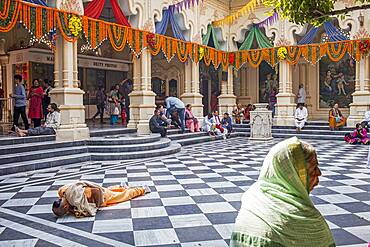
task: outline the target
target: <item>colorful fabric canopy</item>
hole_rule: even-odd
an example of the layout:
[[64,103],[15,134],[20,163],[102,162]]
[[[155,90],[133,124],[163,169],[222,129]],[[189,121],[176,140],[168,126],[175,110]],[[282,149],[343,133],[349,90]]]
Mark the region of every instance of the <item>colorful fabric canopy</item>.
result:
[[[95,19],[99,19],[104,8],[105,2],[105,0],[94,0],[88,4],[84,10],[84,15]],[[116,19],[116,22],[119,24],[130,27],[131,26],[122,11],[117,1],[118,0],[110,0],[112,7],[113,13]],[[34,0],[37,1],[39,0]]]
[[273,46],[270,41],[266,36],[257,26],[253,26],[249,33],[247,37],[239,49],[240,50],[248,50],[252,47],[254,39],[256,38],[256,41],[258,45],[258,48],[269,48],[273,47]]
[[214,48],[218,50],[221,50],[221,45],[220,45],[216,35],[216,33],[213,26],[212,25],[208,25],[207,29],[207,33],[202,37],[202,44],[204,45],[208,45],[210,41],[211,37],[214,45]]
[[157,35],[158,34],[165,35],[167,30],[168,25],[169,21],[171,24],[172,30],[174,34],[175,38],[185,41],[187,41],[186,40],[179,25],[175,19],[174,12],[172,9],[174,7],[170,7],[170,9],[167,9],[163,10],[162,15],[162,20],[161,22],[157,22],[155,26]]
[[[331,22],[328,21],[323,24],[324,26],[325,31],[328,36],[330,41],[332,42],[348,40],[348,38],[343,34],[341,30],[335,27],[332,22]],[[312,27],[306,34],[298,43],[300,45],[308,44],[312,44],[314,41],[314,37],[315,39],[318,29],[319,31],[318,27]]]

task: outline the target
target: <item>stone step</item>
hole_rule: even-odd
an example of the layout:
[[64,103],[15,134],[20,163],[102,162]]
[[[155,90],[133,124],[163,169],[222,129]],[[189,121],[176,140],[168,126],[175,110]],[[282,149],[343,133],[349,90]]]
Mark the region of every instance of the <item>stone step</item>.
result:
[[344,141],[343,136],[335,135],[318,135],[314,134],[294,133],[273,133],[273,137],[276,138],[288,138],[296,136],[297,137],[301,139],[305,139],[322,140],[329,140]]
[[73,146],[71,147],[65,147],[53,149],[49,149],[26,152],[22,152],[9,154],[0,155],[0,164],[14,163],[23,162],[34,160],[51,158],[55,157],[72,155],[76,154],[87,153],[88,150],[86,146]]
[[307,129],[305,128],[299,132],[296,131],[296,129],[273,129],[272,132],[275,133],[283,133],[290,134],[294,133],[301,134],[305,134],[322,135],[336,136],[340,136],[343,138],[346,133],[348,133],[348,131],[339,131],[321,130],[317,130]]
[[171,143],[171,145],[167,147],[159,149],[140,151],[130,152],[108,153],[101,153],[97,152],[91,153],[91,160],[95,161],[99,161],[120,160],[125,160],[134,159],[145,158],[161,156],[166,155],[174,154],[181,151],[181,145],[177,143]]
[[90,129],[90,137],[101,137],[106,136],[119,135],[136,133],[136,129],[120,127],[111,127],[113,128],[98,129],[100,128],[94,129],[95,128]]
[[87,145],[92,146],[109,145],[132,145],[141,144],[159,141],[161,138],[160,134],[152,134],[148,136],[139,136],[135,133],[133,134],[119,135],[115,135],[103,137],[94,137],[87,141],[86,140]]
[[151,150],[162,149],[170,146],[171,142],[171,140],[166,138],[164,138],[157,141],[132,145],[133,144],[125,145],[117,145],[113,144],[107,145],[100,145],[88,146],[88,151],[91,153],[116,153],[129,152],[146,151]]
[[0,165],[0,176],[17,173],[22,172],[32,171],[42,169],[56,167],[76,163],[86,162],[91,160],[90,154],[86,153],[80,153],[82,154],[77,154],[65,156],[54,157],[41,159],[33,160],[22,162],[4,164]]
[[1,137],[0,140],[0,146],[9,145],[23,144],[30,143],[46,142],[51,141],[55,141],[55,135],[44,135],[42,136],[36,136],[18,137],[14,136],[6,137]]
[[84,141],[68,142],[44,141],[46,142],[36,142],[32,143],[20,144],[8,145],[0,146],[0,155],[6,155],[18,153],[32,152],[37,151],[51,149],[80,146],[84,145]]
[[[168,129],[167,131],[167,135],[170,135],[181,134],[181,129]],[[189,129],[185,129],[184,133],[190,133]]]
[[[207,142],[219,140],[221,140],[224,138],[221,136],[209,136],[206,132],[204,136],[194,137],[192,137],[180,139],[174,142],[181,144],[183,146],[188,146],[202,143]],[[235,137],[240,136],[239,133],[231,133],[231,137]]]
[[173,141],[181,140],[184,139],[200,137],[207,136],[209,135],[205,132],[201,132],[203,131],[199,132],[188,133],[180,134],[169,134],[168,137],[170,139]]

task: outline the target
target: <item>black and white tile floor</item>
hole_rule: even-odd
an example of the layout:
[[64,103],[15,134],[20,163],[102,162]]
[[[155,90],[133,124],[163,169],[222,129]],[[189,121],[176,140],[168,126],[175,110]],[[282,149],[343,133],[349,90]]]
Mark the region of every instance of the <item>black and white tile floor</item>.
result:
[[[228,246],[230,236],[240,205],[240,200],[243,193],[257,179],[262,162],[269,149],[277,140],[267,143],[250,143],[244,138],[236,138],[231,140],[208,143],[186,148],[179,154],[175,156],[122,163],[102,163],[73,165],[65,168],[51,169],[28,174],[0,178],[0,246],[153,246],[169,247],[174,246],[190,247],[195,246],[211,247]],[[313,201],[328,221],[338,246],[365,247],[370,240],[370,169],[365,168],[368,146],[350,146],[342,142],[312,141],[318,150],[320,164],[323,174],[320,184],[312,194]],[[56,192],[59,186],[77,179],[91,180],[106,186],[113,185],[125,180],[131,186],[150,185],[152,193],[125,203],[102,209],[95,217],[85,218],[75,218],[71,216],[56,219],[51,212],[51,204],[56,198]]]

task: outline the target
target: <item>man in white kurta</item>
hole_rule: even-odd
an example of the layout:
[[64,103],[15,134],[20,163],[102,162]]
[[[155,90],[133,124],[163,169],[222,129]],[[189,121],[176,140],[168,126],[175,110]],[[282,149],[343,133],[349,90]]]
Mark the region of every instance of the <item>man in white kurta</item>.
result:
[[303,104],[299,104],[299,107],[296,109],[295,114],[295,124],[298,132],[299,131],[304,127],[304,126],[306,122],[308,117],[308,113],[307,109]]
[[304,86],[305,85],[301,84],[299,85],[299,89],[297,97],[297,103],[300,104],[305,104],[306,102],[305,103],[306,99],[306,93],[304,87]]

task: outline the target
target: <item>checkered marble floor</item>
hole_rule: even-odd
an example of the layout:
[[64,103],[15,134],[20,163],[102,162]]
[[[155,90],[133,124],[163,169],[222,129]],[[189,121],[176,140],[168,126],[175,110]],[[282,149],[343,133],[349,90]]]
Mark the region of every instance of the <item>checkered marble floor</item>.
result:
[[[174,156],[122,163],[118,162],[114,163],[107,162],[91,164],[84,164],[26,174],[18,174],[12,177],[0,178],[0,246],[159,246],[163,247],[181,246],[185,247],[200,246],[220,247],[228,245],[231,233],[240,205],[241,196],[257,178],[264,158],[270,148],[277,140],[266,143],[250,143],[246,138],[235,138],[230,140],[207,143],[186,148],[180,153]],[[370,240],[370,169],[365,168],[368,146],[350,146],[342,142],[322,141],[309,141],[318,148],[320,166],[323,173],[320,184],[312,193],[312,200],[328,221],[338,246],[365,247]],[[56,198],[56,191],[61,185],[79,179],[90,180],[106,186],[118,184],[124,180],[131,186],[149,185],[153,192],[125,203],[102,209],[95,217],[85,218],[77,218],[70,216],[56,219],[51,212],[51,204]]]

